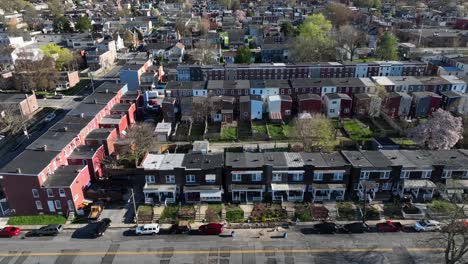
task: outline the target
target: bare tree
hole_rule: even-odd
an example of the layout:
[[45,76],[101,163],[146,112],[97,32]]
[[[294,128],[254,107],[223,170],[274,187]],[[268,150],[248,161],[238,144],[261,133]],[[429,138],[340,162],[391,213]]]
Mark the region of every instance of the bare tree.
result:
[[138,166],[139,162],[143,159],[146,153],[150,151],[156,146],[157,140],[154,131],[155,127],[149,123],[136,123],[135,126],[129,129],[126,138],[129,142],[130,146],[127,152],[122,154],[122,157],[135,162],[135,167]]
[[316,114],[312,115],[303,115],[293,121],[293,128],[292,130],[295,138],[303,143],[304,149],[306,151],[311,151],[318,150],[329,151],[333,150],[336,144],[335,131],[334,127],[330,120],[321,114]]
[[14,106],[6,107],[4,106],[0,108],[0,130],[11,133],[12,134],[16,134],[24,129],[24,122],[26,121],[22,114],[20,112],[18,108]]
[[464,211],[464,207],[459,207],[454,204],[453,205],[455,209],[450,212],[448,217],[443,226],[440,233],[435,237],[435,241],[445,246],[444,255],[444,259],[446,264],[466,263],[465,255],[468,253],[468,224],[463,220],[467,217]]
[[369,106],[369,116],[372,118],[380,116],[381,108],[383,100],[385,99],[388,93],[386,92],[385,87],[379,85],[374,89],[376,89],[375,94],[371,95],[370,105]]
[[209,40],[204,40],[202,39],[193,46],[195,47],[192,52],[192,56],[195,61],[199,61],[200,63],[204,65],[211,65],[216,54],[216,45],[211,44],[210,45]]
[[17,61],[16,59],[14,81],[16,89],[28,92],[30,91],[47,90],[55,90],[59,78],[59,74],[55,67],[54,59],[46,57],[39,60],[32,60],[27,58],[26,55],[19,54]]
[[350,60],[352,61],[355,55],[357,49],[361,47],[365,38],[363,32],[357,29],[350,25],[344,25],[334,32],[335,42],[338,47],[347,52],[350,56]]

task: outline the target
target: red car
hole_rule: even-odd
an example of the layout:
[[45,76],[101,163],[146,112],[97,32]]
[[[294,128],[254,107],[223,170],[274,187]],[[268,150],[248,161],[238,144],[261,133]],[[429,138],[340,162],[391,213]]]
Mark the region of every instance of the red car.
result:
[[11,226],[7,226],[9,227],[6,227],[1,230],[0,231],[0,237],[8,237],[18,236],[20,234],[21,230],[20,228]]
[[204,235],[218,235],[223,232],[224,228],[222,224],[216,223],[212,223],[204,225],[203,225],[199,227],[199,232]]
[[379,232],[398,232],[402,230],[403,229],[403,225],[399,222],[388,221],[384,222],[376,224],[376,226]]

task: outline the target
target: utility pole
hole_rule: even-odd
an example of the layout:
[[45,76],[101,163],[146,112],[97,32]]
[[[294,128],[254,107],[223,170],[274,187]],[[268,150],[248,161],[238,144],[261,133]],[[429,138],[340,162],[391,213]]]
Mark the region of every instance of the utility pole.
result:
[[137,226],[139,224],[138,221],[137,209],[136,206],[134,194],[134,190],[135,189],[131,188],[131,192],[133,205],[134,211],[134,215],[136,222]]
[[364,203],[363,210],[362,223],[365,224],[366,218],[366,207],[367,203],[366,205],[367,195],[367,184],[364,184]]

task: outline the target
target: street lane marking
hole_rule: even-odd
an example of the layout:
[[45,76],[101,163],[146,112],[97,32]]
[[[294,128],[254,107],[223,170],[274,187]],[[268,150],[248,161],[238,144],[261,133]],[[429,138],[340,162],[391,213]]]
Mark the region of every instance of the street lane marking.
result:
[[[35,252],[28,253],[28,256],[85,256],[110,255],[166,255],[170,254],[177,255],[193,255],[208,254],[213,251],[207,250],[185,250],[163,251],[158,251],[148,251],[144,252],[132,251],[108,252]],[[264,250],[259,249],[257,250],[221,250],[217,252],[220,254],[240,254],[275,253],[331,253],[354,252],[392,252],[393,248],[351,248],[347,249],[286,249]],[[446,248],[406,248],[410,252],[430,251],[441,252]],[[11,257],[20,256],[22,253],[0,253],[0,257]]]

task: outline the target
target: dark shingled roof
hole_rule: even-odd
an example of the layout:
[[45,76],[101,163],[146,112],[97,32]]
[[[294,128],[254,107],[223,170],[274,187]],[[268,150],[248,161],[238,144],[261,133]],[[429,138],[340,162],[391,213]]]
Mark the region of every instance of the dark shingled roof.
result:
[[42,186],[47,188],[50,187],[69,187],[74,181],[82,170],[86,168],[86,165],[70,165],[66,166],[62,166],[56,169],[47,179]]
[[55,151],[43,151],[25,150],[14,159],[4,166],[0,171],[6,173],[18,173],[15,171],[19,168],[21,170],[21,174],[28,174],[37,175],[61,152]]
[[188,169],[209,169],[222,168],[224,163],[223,156],[222,154],[204,154],[195,153],[191,154],[186,154],[183,159],[182,166],[187,168]]

